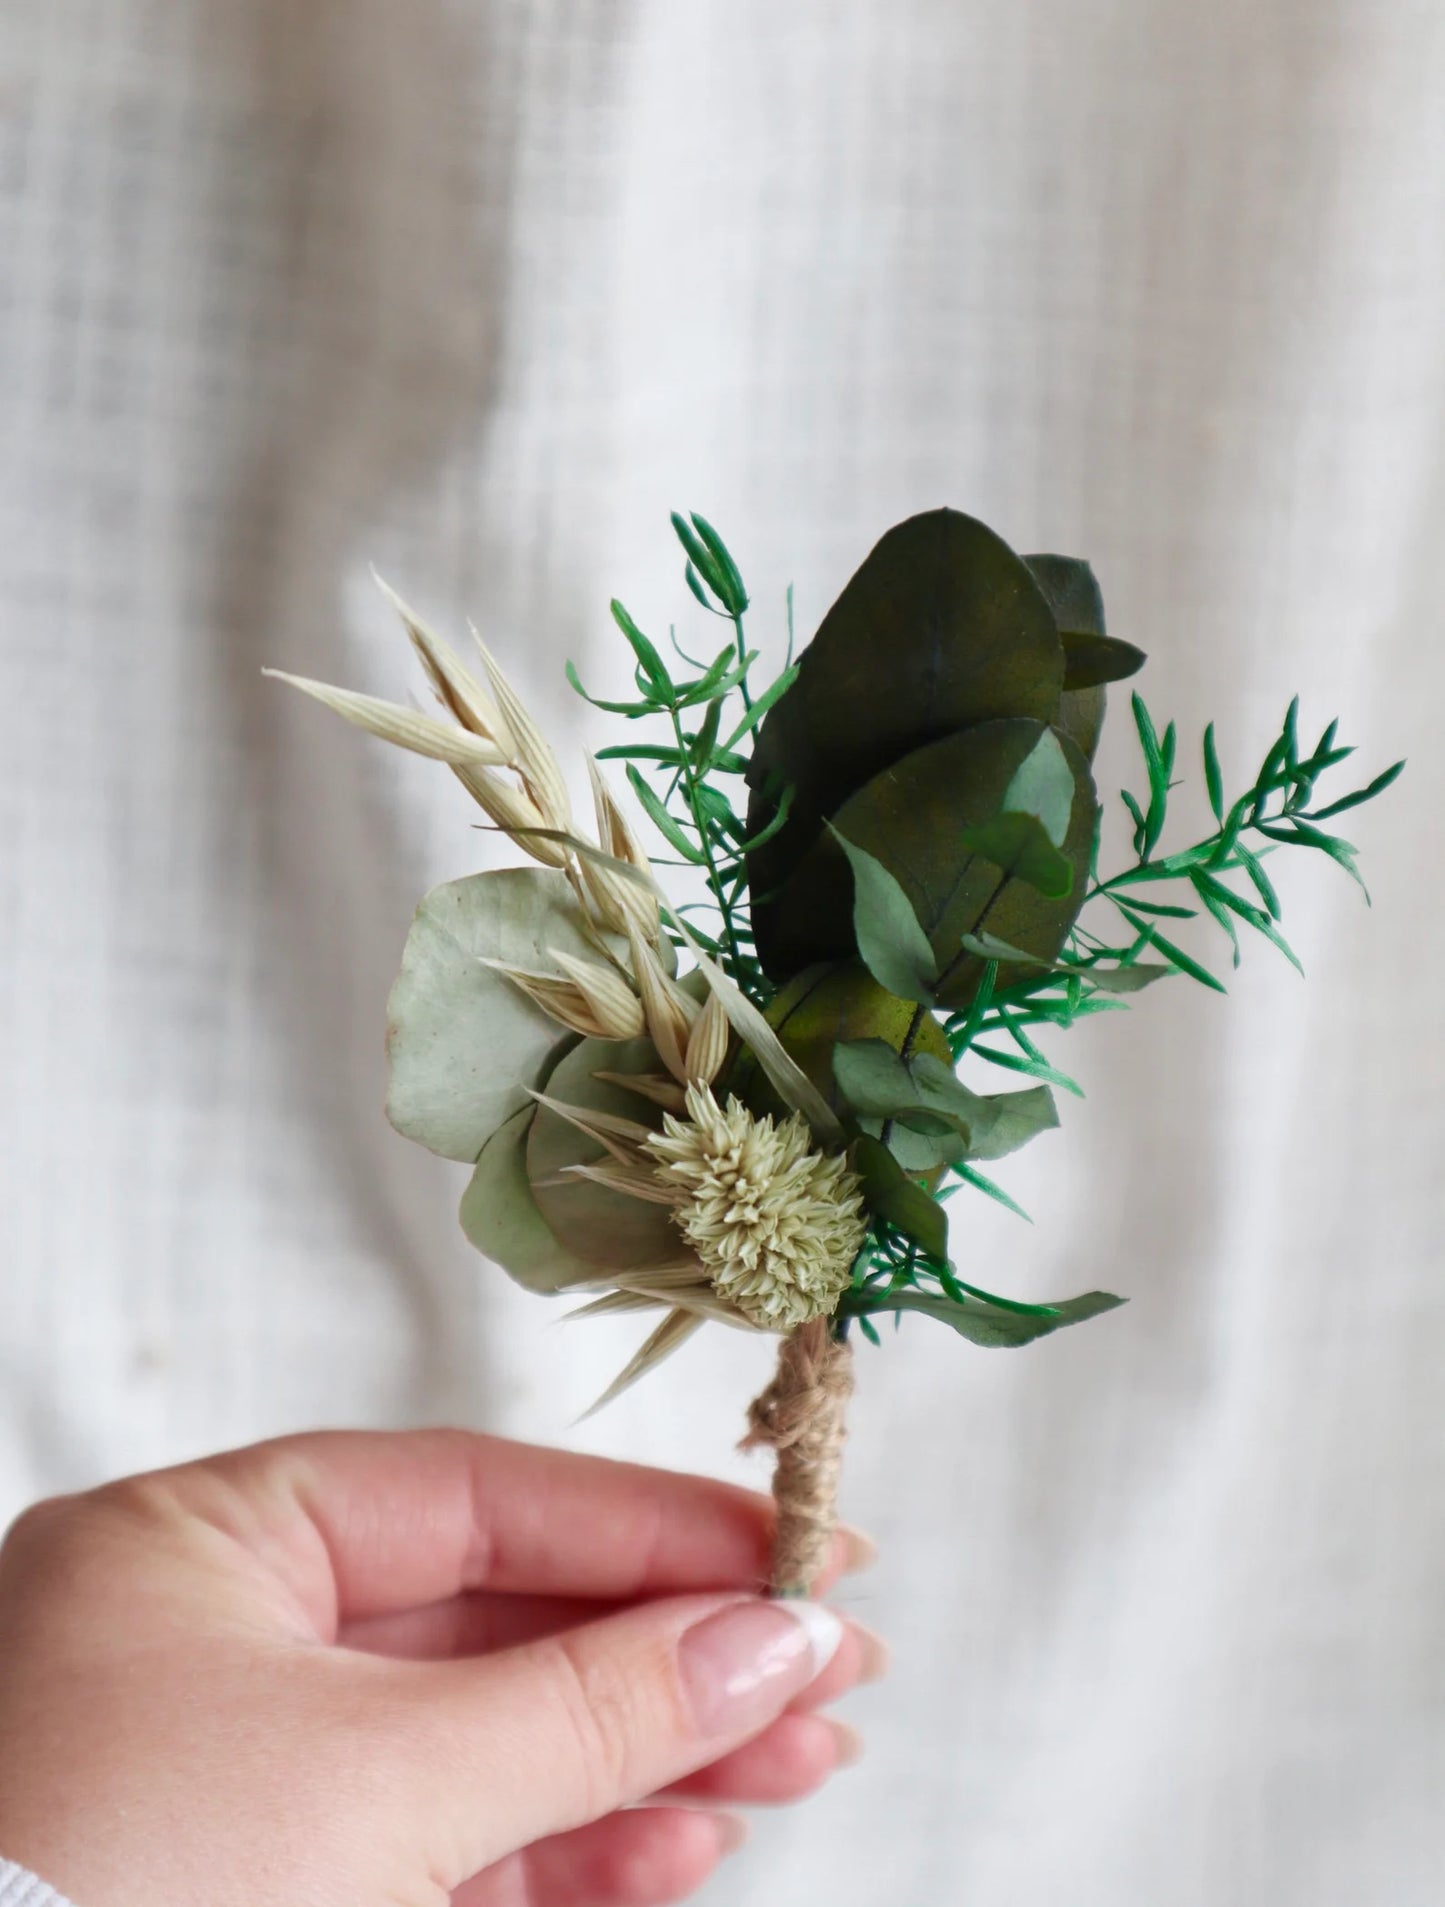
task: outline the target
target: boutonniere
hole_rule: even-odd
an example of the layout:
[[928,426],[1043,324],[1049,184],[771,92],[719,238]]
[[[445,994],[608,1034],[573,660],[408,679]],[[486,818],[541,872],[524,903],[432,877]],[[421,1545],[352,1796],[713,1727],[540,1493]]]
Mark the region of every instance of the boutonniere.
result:
[[1079,1091],[1046,1050],[1055,1035],[1171,975],[1224,991],[1192,935],[1217,928],[1236,965],[1247,933],[1264,937],[1294,964],[1268,862],[1283,847],[1324,855],[1358,881],[1354,848],[1327,824],[1387,788],[1404,764],[1333,797],[1321,785],[1349,754],[1331,722],[1312,748],[1301,741],[1296,701],[1243,794],[1228,797],[1212,724],[1203,731],[1196,826],[1177,828],[1178,735],[1132,694],[1140,777],[1123,795],[1133,855],[1104,873],[1093,762],[1111,687],[1136,675],[1144,655],[1109,632],[1090,565],[1055,555],[1019,556],[979,521],[945,508],[910,518],[882,536],[803,649],[766,680],[746,630],[750,601],[730,551],[706,519],[674,517],[688,591],[728,636],[711,658],[651,639],[617,601],[611,613],[635,665],[632,699],[599,702],[627,736],[589,760],[591,822],[578,821],[558,759],[488,648],[469,666],[395,596],[393,600],[438,705],[432,714],[292,676],[284,677],[362,729],[445,764],[525,862],[448,881],[418,907],[388,1006],[389,1118],[401,1134],[472,1168],[459,1216],[471,1243],[531,1291],[584,1295],[583,1314],[662,1314],[603,1403],[711,1322],[779,1337],[777,1375],[750,1409],[747,1441],[776,1451],[775,1592],[807,1594],[831,1536],[855,1335],[878,1345],[880,1317],[932,1319],[977,1346],[1020,1346],[1122,1303],[1105,1291],[1028,1304],[973,1281],[963,1192],[1014,1204],[993,1166],[1059,1121],[1057,1095]]

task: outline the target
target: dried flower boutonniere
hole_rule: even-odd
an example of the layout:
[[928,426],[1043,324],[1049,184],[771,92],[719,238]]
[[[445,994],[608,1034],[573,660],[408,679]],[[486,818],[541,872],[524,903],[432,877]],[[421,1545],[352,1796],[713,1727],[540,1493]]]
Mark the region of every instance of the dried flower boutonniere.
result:
[[[1163,848],[1175,782],[1176,734],[1132,697],[1144,782],[1124,795],[1134,856],[1115,873],[1098,870],[1100,805],[1091,772],[1109,685],[1134,675],[1144,656],[1106,631],[1098,584],[1082,560],[1018,555],[978,520],[940,509],[897,524],[873,549],[801,654],[761,687],[744,627],[749,601],[733,557],[708,521],[674,517],[691,595],[730,629],[714,659],[669,661],[617,602],[611,612],[635,659],[635,700],[595,703],[640,731],[590,760],[593,832],[578,824],[555,754],[485,646],[478,674],[394,598],[440,709],[433,715],[295,677],[284,677],[373,735],[445,763],[529,865],[468,875],[428,894],[415,916],[389,1006],[389,1116],[400,1133],[473,1168],[460,1219],[473,1244],[530,1290],[592,1294],[583,1314],[661,1311],[661,1320],[607,1394],[616,1395],[710,1320],[781,1338],[777,1375],[750,1409],[748,1441],[776,1451],[775,1592],[806,1595],[831,1536],[855,1331],[876,1345],[881,1314],[929,1317],[981,1346],[1018,1346],[1118,1305],[1108,1292],[1026,1304],[965,1279],[950,1200],[963,1190],[1014,1203],[985,1168],[1058,1123],[1054,1091],[1078,1092],[1039,1041],[1176,973],[1222,992],[1214,972],[1173,938],[1191,919],[1216,923],[1239,959],[1242,928],[1266,937],[1292,962],[1266,860],[1283,846],[1318,851],[1357,879],[1354,848],[1323,824],[1388,787],[1403,764],[1332,800],[1317,785],[1348,756],[1332,724],[1305,749],[1293,704],[1249,787],[1227,800],[1212,724],[1201,745],[1209,824],[1189,845]],[[600,764],[616,761],[661,848],[646,851]],[[1029,1083],[984,1092],[982,1079],[1001,1070]]]

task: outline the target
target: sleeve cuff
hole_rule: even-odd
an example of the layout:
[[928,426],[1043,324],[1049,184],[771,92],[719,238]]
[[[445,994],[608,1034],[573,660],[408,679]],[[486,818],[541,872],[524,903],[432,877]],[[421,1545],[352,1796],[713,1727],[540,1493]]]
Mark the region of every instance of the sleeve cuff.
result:
[[70,1903],[28,1871],[0,1858],[0,1907],[71,1907]]

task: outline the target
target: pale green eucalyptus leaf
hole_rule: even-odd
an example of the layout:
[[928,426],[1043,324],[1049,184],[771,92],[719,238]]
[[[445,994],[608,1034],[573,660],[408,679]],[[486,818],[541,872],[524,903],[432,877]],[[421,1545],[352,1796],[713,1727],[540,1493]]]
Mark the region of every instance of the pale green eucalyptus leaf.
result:
[[[594,1275],[634,1272],[683,1260],[689,1253],[668,1208],[568,1173],[569,1165],[596,1163],[606,1155],[604,1145],[546,1106],[538,1106],[528,1139],[527,1167],[536,1206],[566,1254],[595,1266]],[[595,1112],[652,1128],[661,1125],[661,1111],[644,1098],[596,1075],[655,1073],[659,1067],[655,1050],[648,1040],[613,1041],[582,1038],[565,1053],[544,1084],[547,1098],[585,1113]]]
[[942,1321],[974,1344],[989,1348],[1014,1348],[1116,1308],[1126,1301],[1106,1292],[1087,1293],[1044,1310],[1017,1310],[970,1296],[961,1302],[942,1295],[916,1291],[900,1291],[887,1296],[870,1310],[875,1311],[913,1312]]
[[549,948],[584,959],[597,954],[566,878],[553,870],[526,867],[478,874],[437,887],[423,900],[413,920],[387,1006],[388,1117],[399,1132],[445,1157],[473,1163],[494,1131],[528,1102],[528,1089],[539,1084],[554,1056],[572,1038],[487,960],[543,974],[556,971]]
[[1001,804],[1002,813],[1030,815],[1037,820],[1051,844],[1058,849],[1067,835],[1075,794],[1074,774],[1053,728],[1044,728],[1033,747],[1015,771],[1006,789]]
[[599,1281],[598,1267],[566,1251],[548,1225],[534,1199],[527,1172],[527,1143],[534,1110],[530,1103],[502,1123],[485,1144],[461,1201],[459,1220],[470,1242],[518,1283],[532,1291],[546,1294]]

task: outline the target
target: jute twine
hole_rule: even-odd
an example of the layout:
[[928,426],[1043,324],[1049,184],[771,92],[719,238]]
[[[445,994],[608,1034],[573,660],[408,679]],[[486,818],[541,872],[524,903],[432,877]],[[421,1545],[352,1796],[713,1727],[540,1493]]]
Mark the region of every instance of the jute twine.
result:
[[771,1589],[777,1596],[807,1596],[825,1563],[836,1524],[837,1487],[846,1432],[846,1408],[853,1386],[851,1346],[830,1336],[829,1320],[820,1316],[798,1327],[781,1343],[776,1375],[748,1409],[749,1428],[741,1448],[769,1447],[777,1454],[772,1488],[778,1511],[772,1558]]

